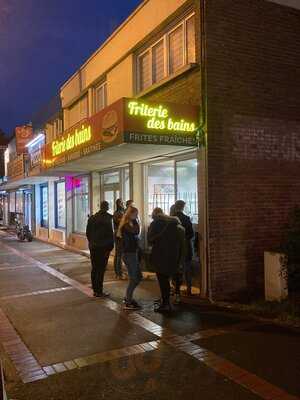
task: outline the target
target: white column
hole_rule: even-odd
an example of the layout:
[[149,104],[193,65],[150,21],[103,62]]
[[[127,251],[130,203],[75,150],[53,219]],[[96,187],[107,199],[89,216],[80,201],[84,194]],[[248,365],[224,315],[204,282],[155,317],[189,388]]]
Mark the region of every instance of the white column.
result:
[[100,174],[97,172],[92,172],[91,177],[91,192],[92,200],[91,211],[93,214],[100,210],[100,203],[101,202],[100,195]]

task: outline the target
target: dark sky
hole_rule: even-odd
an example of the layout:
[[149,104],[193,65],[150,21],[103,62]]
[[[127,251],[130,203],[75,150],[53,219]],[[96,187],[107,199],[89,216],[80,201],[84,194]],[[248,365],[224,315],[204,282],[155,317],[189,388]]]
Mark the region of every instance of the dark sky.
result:
[[5,132],[10,133],[16,125],[26,123],[30,120],[32,115],[37,111],[55,95],[60,87],[86,59],[129,14],[136,6],[140,4],[142,0],[0,0],[0,126]]

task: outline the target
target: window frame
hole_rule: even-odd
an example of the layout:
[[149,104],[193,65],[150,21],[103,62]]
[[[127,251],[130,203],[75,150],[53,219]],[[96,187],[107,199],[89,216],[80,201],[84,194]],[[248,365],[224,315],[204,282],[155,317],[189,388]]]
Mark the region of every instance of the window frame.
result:
[[[100,112],[102,110],[106,107],[107,107],[107,80],[103,81],[99,84],[94,87],[93,94],[93,112],[96,113]],[[103,89],[103,108],[97,109],[97,91],[101,89],[102,87]]]
[[[135,69],[136,69],[135,78],[135,82],[136,94],[141,93],[147,90],[152,87],[152,86],[161,82],[166,78],[171,77],[177,73],[180,69],[187,65],[193,63],[188,60],[188,46],[187,27],[187,23],[191,18],[195,18],[196,12],[194,11],[189,13],[184,17],[175,25],[159,37],[159,39],[154,42],[149,46],[142,51],[136,54]],[[171,33],[175,31],[182,26],[182,48],[183,46],[182,55],[183,62],[181,67],[171,73],[170,70],[170,51],[169,38]],[[164,74],[163,78],[155,82],[153,78],[154,77],[153,68],[153,48],[163,40],[164,48]],[[151,68],[150,75],[150,84],[148,87],[141,89],[140,59],[148,52],[150,53],[150,64]],[[196,36],[195,38],[195,46],[196,44]]]
[[[58,224],[58,193],[57,189],[58,185],[63,183],[65,188],[65,204],[66,202],[66,187],[65,180],[61,180],[54,182],[54,194],[55,208],[54,212],[55,226],[56,229],[66,230],[66,212],[65,215],[65,226],[62,226]],[[66,204],[65,205],[66,207]]]
[[[45,184],[40,184],[40,226],[44,228],[49,228],[49,187],[48,183],[43,183]],[[48,217],[46,222],[44,221],[43,216],[43,206],[42,208],[43,200],[43,189],[46,188],[47,188],[47,205],[48,211],[47,213]]]
[[[85,228],[84,231],[77,231],[75,228],[75,210],[76,200],[75,202],[76,195],[76,191],[75,193],[76,188],[73,188],[72,191],[72,231],[74,234],[81,235],[85,235]],[[77,176],[74,176],[74,178],[82,179],[87,178],[88,180],[88,199],[89,215],[91,215],[92,211],[92,204],[91,185],[91,176],[89,175],[81,175]]]

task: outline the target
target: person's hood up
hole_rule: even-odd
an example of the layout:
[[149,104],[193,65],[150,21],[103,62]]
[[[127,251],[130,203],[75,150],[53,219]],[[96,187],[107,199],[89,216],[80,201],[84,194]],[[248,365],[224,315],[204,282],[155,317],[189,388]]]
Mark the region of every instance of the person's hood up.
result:
[[155,220],[160,221],[158,220],[163,221],[169,224],[180,224],[180,221],[178,217],[169,216],[164,214],[160,214],[156,216]]

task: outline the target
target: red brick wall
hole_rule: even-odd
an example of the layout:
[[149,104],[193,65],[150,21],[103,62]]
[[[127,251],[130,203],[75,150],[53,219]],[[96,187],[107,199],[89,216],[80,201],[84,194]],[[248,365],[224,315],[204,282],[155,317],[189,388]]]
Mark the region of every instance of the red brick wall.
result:
[[300,11],[262,0],[207,0],[205,13],[207,40],[207,106],[208,136],[208,183],[211,293],[216,298],[224,298],[253,290],[263,292],[263,251],[278,246],[289,210],[300,201]]

